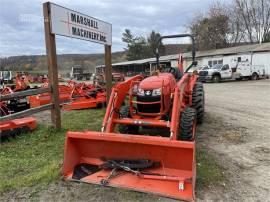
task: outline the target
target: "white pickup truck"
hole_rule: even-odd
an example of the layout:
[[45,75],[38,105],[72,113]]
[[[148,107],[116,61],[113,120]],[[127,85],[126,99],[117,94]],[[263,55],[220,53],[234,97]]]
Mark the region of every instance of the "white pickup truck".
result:
[[210,69],[199,71],[199,79],[202,81],[211,81],[217,83],[223,80],[237,80],[248,79],[257,80],[265,76],[265,69],[263,65],[251,65],[248,63],[242,62],[244,63],[239,63],[235,66],[233,67],[228,64],[223,65],[221,64],[217,64],[210,68]]

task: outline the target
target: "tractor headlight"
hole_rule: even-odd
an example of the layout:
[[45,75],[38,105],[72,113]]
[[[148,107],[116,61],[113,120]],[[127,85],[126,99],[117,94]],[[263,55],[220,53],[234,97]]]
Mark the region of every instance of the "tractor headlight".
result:
[[140,88],[138,88],[137,95],[144,96],[144,90]]
[[152,94],[152,96],[157,96],[161,95],[161,88],[157,89],[153,89]]

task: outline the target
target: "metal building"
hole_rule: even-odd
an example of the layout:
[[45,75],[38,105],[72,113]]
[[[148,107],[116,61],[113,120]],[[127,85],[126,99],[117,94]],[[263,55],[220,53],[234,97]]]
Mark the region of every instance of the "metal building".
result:
[[[198,66],[208,65],[212,66],[215,64],[229,64],[246,61],[250,62],[251,65],[262,65],[265,67],[267,75],[270,75],[270,43],[262,43],[264,44],[259,44],[245,45],[227,48],[210,50],[206,51],[198,51],[196,54],[196,58],[198,62]],[[138,60],[122,62],[112,64],[113,68],[113,72],[119,72],[123,73],[127,76],[131,76],[140,73],[150,74],[156,67],[156,58],[148,58],[146,59]],[[169,66],[176,67],[178,63],[179,54],[175,54],[173,55],[161,56],[160,61],[161,65],[165,66]],[[183,53],[184,61],[184,67],[187,67],[191,62],[191,52]],[[96,72],[100,72],[104,66],[96,66]]]

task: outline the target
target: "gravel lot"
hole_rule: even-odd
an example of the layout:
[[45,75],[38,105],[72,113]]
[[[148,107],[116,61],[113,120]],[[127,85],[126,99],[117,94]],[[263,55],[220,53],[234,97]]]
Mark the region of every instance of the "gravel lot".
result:
[[270,201],[270,108],[270,80],[261,80],[259,81],[225,82],[218,84],[205,84],[206,98],[206,119],[204,124],[199,127],[198,133],[199,135],[198,146],[205,146],[212,150],[226,170],[228,181],[224,188],[219,190],[214,189],[207,193],[202,193],[198,190],[198,199],[206,200],[243,201]]
[[[270,80],[262,80],[258,81],[226,82],[216,84],[208,83],[204,85],[206,94],[206,107],[205,122],[198,127],[198,132],[197,147],[207,148],[218,160],[219,164],[223,166],[226,178],[226,182],[222,186],[216,187],[207,187],[196,191],[197,201],[270,201]],[[33,201],[125,201],[174,201],[170,199],[162,198],[151,195],[111,188],[101,189],[97,186],[58,181],[42,189],[28,188],[6,194],[2,199],[9,200],[28,200],[30,196]]]

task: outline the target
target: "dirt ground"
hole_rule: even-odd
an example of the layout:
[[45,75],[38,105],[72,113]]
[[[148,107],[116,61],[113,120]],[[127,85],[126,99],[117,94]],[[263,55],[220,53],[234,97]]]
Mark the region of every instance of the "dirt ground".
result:
[[[218,159],[218,163],[223,166],[226,177],[226,181],[222,186],[212,187],[206,187],[196,191],[197,201],[270,201],[270,96],[270,80],[262,80],[258,81],[226,82],[218,84],[213,84],[209,83],[205,84],[206,100],[206,114],[204,124],[199,126],[197,133],[198,137],[197,142],[198,147],[206,148]],[[36,188],[26,188],[19,191],[10,192],[5,194],[0,199],[8,201],[27,201],[30,199],[34,201],[175,201],[170,199],[120,189],[108,188],[100,188],[99,186],[58,181],[49,185],[48,187]]]
[[270,201],[270,108],[270,80],[262,80],[258,81],[226,82],[218,84],[205,84],[206,98],[206,112],[207,114],[205,124],[200,127],[198,132],[199,136],[198,145],[207,147],[215,153],[226,170],[228,181],[225,190],[220,190],[217,194],[215,190],[204,193],[198,192],[198,199],[207,200],[240,201]]

